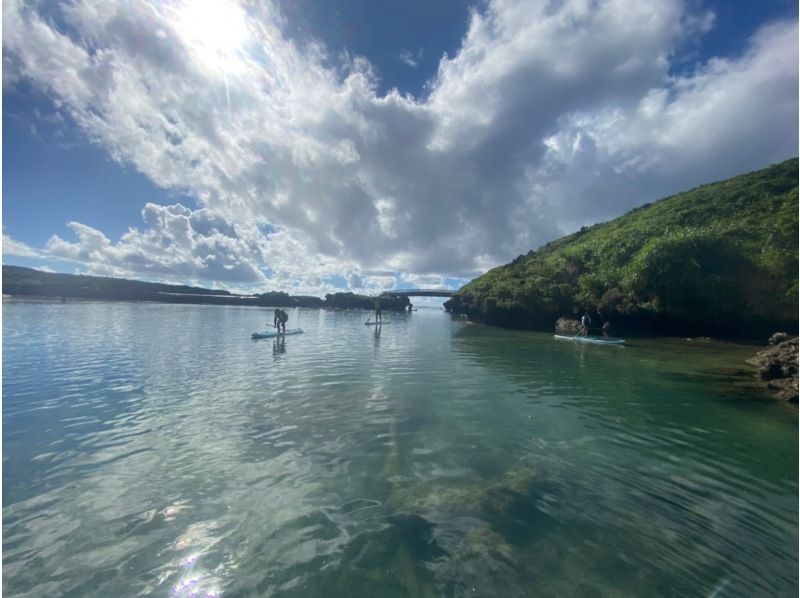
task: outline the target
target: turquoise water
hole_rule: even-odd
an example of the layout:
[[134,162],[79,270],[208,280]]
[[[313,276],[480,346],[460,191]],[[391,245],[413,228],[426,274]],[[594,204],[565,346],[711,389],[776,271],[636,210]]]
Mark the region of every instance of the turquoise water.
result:
[[798,588],[798,412],[762,398],[738,371],[755,348],[719,343],[637,340],[625,347],[589,346],[553,340],[552,335],[501,330],[468,324],[433,309],[384,317],[392,322],[378,330],[364,325],[365,311],[290,310],[289,328],[303,327],[303,335],[253,341],[249,335],[273,320],[270,309],[118,303],[13,303],[3,303],[3,591],[8,596],[795,596]]

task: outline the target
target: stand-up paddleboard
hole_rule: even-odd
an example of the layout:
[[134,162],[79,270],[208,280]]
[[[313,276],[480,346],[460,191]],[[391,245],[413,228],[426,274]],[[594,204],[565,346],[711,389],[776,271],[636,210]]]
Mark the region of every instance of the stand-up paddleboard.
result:
[[381,322],[365,322],[365,325],[385,325],[391,323],[391,321],[385,321]]
[[251,338],[253,339],[257,339],[274,338],[280,336],[291,335],[303,333],[302,329],[296,328],[298,329],[290,329],[285,332],[270,331],[262,332],[256,332],[252,333]]
[[568,340],[585,343],[609,345],[620,345],[625,343],[624,339],[609,338],[589,336],[585,337],[580,336],[576,336],[554,335],[554,338],[561,340]]

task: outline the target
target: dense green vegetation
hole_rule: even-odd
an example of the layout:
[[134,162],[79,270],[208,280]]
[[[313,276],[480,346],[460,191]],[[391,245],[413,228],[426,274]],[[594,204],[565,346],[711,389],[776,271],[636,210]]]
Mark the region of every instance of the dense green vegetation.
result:
[[[311,296],[293,296],[283,292],[272,292],[250,295],[235,295],[228,292],[181,285],[171,285],[114,278],[42,272],[29,268],[3,265],[3,293],[10,295],[71,299],[115,300],[134,301],[152,301],[170,303],[183,303],[288,307],[309,307],[358,308],[373,309],[375,298],[351,293],[338,293],[326,295],[325,300]],[[381,300],[382,309],[402,310],[407,308],[409,301],[407,297],[395,297],[383,296]]]
[[182,285],[171,285],[105,277],[41,272],[34,269],[3,265],[3,293],[11,295],[26,295],[47,297],[145,301],[154,300],[170,302],[179,297],[186,297],[190,300],[197,300],[201,298],[236,301],[236,297],[225,291],[207,289]]
[[610,320],[617,332],[759,337],[779,329],[797,330],[798,282],[798,159],[793,159],[759,171],[704,186],[639,207],[614,220],[583,229],[516,258],[513,262],[492,270],[461,288],[446,305],[450,311],[467,314],[470,318],[495,325],[550,330],[559,316],[573,316],[588,310],[595,320]]

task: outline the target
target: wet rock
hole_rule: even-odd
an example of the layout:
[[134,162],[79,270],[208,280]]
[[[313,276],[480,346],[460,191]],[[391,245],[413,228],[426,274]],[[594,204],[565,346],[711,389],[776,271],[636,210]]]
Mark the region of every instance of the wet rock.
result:
[[768,342],[768,346],[776,346],[784,341],[789,340],[793,337],[791,335],[785,332],[775,332],[770,338]]
[[766,387],[780,398],[794,404],[798,404],[798,337],[779,332],[772,335],[769,341],[769,348],[759,352],[747,362],[757,367],[757,377],[761,382],[766,383]]
[[579,320],[561,316],[556,322],[555,327],[556,332],[561,333],[577,333],[580,329],[580,322]]

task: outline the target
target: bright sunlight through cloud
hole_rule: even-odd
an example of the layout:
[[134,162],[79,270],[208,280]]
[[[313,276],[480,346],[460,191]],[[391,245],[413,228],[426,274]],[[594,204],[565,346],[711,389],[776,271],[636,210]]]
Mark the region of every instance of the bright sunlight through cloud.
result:
[[244,62],[241,54],[248,35],[246,16],[241,6],[235,3],[222,0],[216,0],[212,2],[201,2],[189,0],[179,8],[178,30],[203,66],[216,69],[226,74],[234,74],[238,71],[243,70]]

